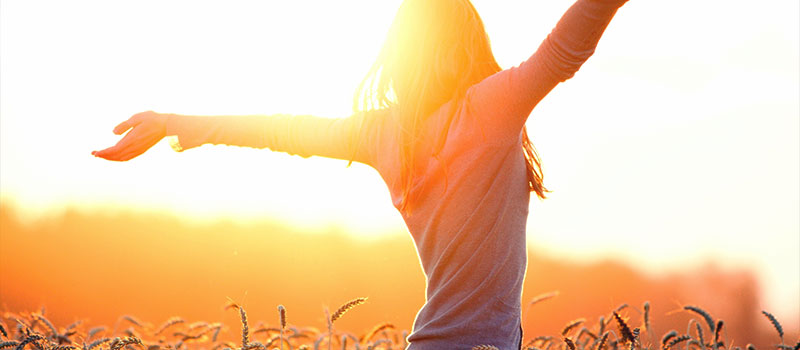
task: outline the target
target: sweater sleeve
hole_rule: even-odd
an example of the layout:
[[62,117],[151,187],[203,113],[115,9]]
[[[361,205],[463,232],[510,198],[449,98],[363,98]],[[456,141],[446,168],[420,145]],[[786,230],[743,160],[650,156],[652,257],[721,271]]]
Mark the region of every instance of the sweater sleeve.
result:
[[554,28],[531,57],[518,66],[496,73],[470,88],[467,93],[468,102],[482,118],[482,127],[508,137],[517,137],[533,108],[559,83],[571,78],[580,67],[593,53],[602,34],[616,12],[628,0],[577,0],[565,13]]
[[239,116],[219,116],[205,117],[178,115],[170,115],[167,119],[167,135],[174,150],[181,151],[207,144],[218,144],[269,149],[303,157],[317,156],[356,161],[371,165],[372,161],[371,141],[372,129],[365,112],[346,118],[333,119],[303,115]]

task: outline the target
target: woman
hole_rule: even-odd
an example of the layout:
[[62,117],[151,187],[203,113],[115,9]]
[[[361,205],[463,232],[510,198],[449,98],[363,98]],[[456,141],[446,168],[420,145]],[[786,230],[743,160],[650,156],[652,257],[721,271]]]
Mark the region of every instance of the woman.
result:
[[426,302],[417,315],[407,348],[414,350],[468,349],[484,343],[503,349],[519,349],[522,343],[520,300],[526,268],[525,228],[531,191],[544,198],[545,194],[539,160],[523,125],[534,107],[557,84],[570,78],[591,54],[609,21],[626,0],[578,0],[566,13],[535,53],[520,66],[502,71],[494,58],[481,20],[469,0],[405,0],[398,11],[377,61],[356,93],[353,116],[341,120],[305,116],[236,116],[202,117],[147,112],[136,114],[113,129],[118,135],[132,129],[117,145],[92,154],[109,160],[124,161],[137,156],[166,136],[177,136],[173,145],[178,151],[209,143],[265,148],[308,157],[314,155],[360,162],[374,167],[382,177],[414,240],[427,281]]

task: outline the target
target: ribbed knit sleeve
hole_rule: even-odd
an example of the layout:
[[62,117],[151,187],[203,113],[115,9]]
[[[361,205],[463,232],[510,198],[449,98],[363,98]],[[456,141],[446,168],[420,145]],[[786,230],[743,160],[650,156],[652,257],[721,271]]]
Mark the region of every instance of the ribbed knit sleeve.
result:
[[557,84],[571,78],[588,58],[593,54],[601,36],[616,12],[628,0],[578,0],[565,13],[554,28],[531,57],[518,66],[496,73],[473,86],[467,93],[467,97],[476,110],[476,114],[487,117],[482,122],[485,128],[498,135],[516,138],[532,110]]
[[372,153],[370,145],[371,125],[363,113],[346,118],[333,119],[303,115],[237,116],[211,116],[207,117],[176,115],[169,115],[167,119],[167,135],[171,137],[170,144],[178,152],[207,144],[218,144],[269,149],[303,157],[317,156],[356,161],[371,164]]

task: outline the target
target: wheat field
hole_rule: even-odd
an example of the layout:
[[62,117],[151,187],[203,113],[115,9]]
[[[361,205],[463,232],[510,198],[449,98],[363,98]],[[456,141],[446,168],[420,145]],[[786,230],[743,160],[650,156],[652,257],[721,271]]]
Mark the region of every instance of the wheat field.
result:
[[[343,330],[335,329],[335,322],[366,302],[368,298],[354,298],[331,313],[325,308],[326,329],[291,324],[287,319],[288,310],[280,304],[275,315],[258,315],[267,320],[252,322],[243,306],[231,300],[223,308],[237,313],[241,329],[230,329],[221,322],[189,321],[179,317],[172,317],[157,325],[143,321],[131,315],[122,315],[112,327],[101,325],[89,325],[80,320],[65,326],[54,325],[46,316],[46,309],[29,312],[4,312],[0,326],[0,349],[31,350],[140,350],[180,349],[245,350],[315,350],[326,349],[383,350],[406,349],[408,330],[387,322],[379,322],[369,331],[359,335]],[[624,304],[599,317],[595,323],[582,318],[571,321],[565,325],[559,334],[545,335],[524,335],[524,350],[742,350],[760,350],[751,344],[738,344],[727,336],[726,323],[721,319],[716,319],[702,308],[692,305],[683,306],[679,311],[692,315],[685,330],[672,330],[659,336],[651,328],[650,305],[647,301],[639,308]],[[800,350],[800,338],[793,344],[787,342],[782,325],[770,312],[762,311],[764,322],[769,322],[775,330],[774,350]],[[535,297],[527,305],[528,309],[555,297],[557,293],[551,292]],[[473,346],[472,350],[500,350],[490,343]],[[638,315],[642,325],[634,326],[627,314]]]

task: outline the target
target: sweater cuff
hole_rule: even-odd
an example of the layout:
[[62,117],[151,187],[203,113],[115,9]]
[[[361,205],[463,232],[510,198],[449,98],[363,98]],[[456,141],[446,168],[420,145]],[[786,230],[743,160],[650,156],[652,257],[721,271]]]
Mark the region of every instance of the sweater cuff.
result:
[[166,137],[171,148],[177,152],[182,152],[187,149],[195,147],[198,145],[190,146],[185,142],[182,144],[180,135],[186,135],[187,121],[185,120],[185,116],[181,116],[176,114],[166,114]]

